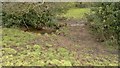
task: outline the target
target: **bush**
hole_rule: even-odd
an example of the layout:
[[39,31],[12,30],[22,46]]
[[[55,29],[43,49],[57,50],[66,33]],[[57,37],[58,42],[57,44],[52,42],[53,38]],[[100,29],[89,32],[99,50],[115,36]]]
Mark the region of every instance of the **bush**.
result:
[[106,40],[109,40],[111,41],[112,39],[112,44],[115,43],[117,44],[118,43],[119,45],[120,41],[119,43],[120,37],[120,4],[119,6],[120,2],[114,3],[109,3],[105,2],[107,3],[95,3],[91,9],[92,11],[90,15],[88,17],[88,21],[92,22],[91,23],[90,25],[91,25],[93,30],[95,34],[99,36],[100,39],[108,41]]
[[45,3],[41,5],[41,3],[3,3],[3,15],[2,13],[3,19],[3,27],[11,27],[16,26],[14,27],[25,26],[26,28],[33,27],[31,28],[42,29],[44,27],[52,27],[57,26],[55,25],[59,23],[55,23],[56,19],[57,16],[62,13],[66,12],[66,11],[71,5],[71,3]]

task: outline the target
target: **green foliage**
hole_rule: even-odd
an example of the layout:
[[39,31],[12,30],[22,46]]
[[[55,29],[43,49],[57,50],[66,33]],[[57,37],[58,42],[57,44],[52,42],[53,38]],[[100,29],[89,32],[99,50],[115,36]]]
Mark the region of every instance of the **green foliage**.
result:
[[88,20],[91,21],[91,25],[95,34],[99,36],[98,37],[102,39],[103,40],[104,40],[108,41],[112,43],[116,43],[117,44],[116,42],[120,43],[119,40],[120,40],[119,36],[120,38],[120,4],[119,6],[120,2],[114,3],[109,3],[105,2],[107,3],[95,3],[91,9],[92,10],[91,15],[88,16]]
[[3,18],[2,16],[3,20],[3,26],[8,27],[12,27],[16,26],[14,27],[24,26],[28,28],[30,27],[38,29],[42,29],[44,27],[55,27],[56,25],[55,20],[56,22],[56,17],[60,14],[66,12],[67,8],[68,10],[69,8],[72,4],[70,3],[45,3],[41,5],[41,3],[3,3],[3,10],[2,14]]

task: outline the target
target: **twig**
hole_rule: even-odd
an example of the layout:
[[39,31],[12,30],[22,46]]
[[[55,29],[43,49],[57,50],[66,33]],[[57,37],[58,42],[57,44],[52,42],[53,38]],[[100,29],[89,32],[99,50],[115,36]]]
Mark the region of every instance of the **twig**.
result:
[[25,22],[24,20],[23,22],[27,29],[28,31],[29,28]]

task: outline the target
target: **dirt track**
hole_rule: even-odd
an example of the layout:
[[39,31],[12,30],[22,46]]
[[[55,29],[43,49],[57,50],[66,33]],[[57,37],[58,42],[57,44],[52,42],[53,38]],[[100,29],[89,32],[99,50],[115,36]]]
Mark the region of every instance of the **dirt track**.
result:
[[54,46],[52,47],[55,48],[55,49],[61,47],[63,47],[75,53],[74,57],[76,58],[76,61],[81,62],[78,64],[85,65],[93,65],[94,63],[98,65],[107,64],[105,65],[110,64],[112,64],[108,62],[111,62],[115,64],[117,64],[118,58],[118,53],[117,49],[114,49],[106,46],[101,43],[96,41],[95,37],[91,34],[90,33],[89,29],[86,24],[86,22],[82,21],[71,20],[67,21],[62,21],[60,22],[66,23],[68,24],[66,28],[67,28],[67,31],[64,33],[59,33],[61,34],[54,36],[50,36],[52,35],[48,36],[47,35],[45,36],[39,37],[33,41],[28,44],[34,44],[47,45],[44,43],[48,43]]
[[[69,21],[65,21],[63,22],[68,24],[68,30],[69,30],[67,34],[68,35],[64,35],[62,36],[66,38],[64,39],[68,39],[70,42],[71,40],[73,45],[74,42],[74,45],[75,46],[71,45],[66,46],[65,44],[65,47],[72,51],[74,51],[78,54],[74,57],[78,58],[76,59],[79,60],[81,64],[86,64],[86,62],[90,62],[92,61],[94,62],[96,60],[100,60],[102,62],[106,60],[112,61],[113,58],[116,58],[112,56],[117,55],[118,55],[118,54],[117,50],[111,50],[106,47],[104,46],[106,45],[100,44],[102,43],[96,41],[95,37],[91,34],[90,35],[90,31],[87,29],[89,29],[86,24],[87,23],[83,21],[79,21],[71,20]],[[114,60],[118,60],[116,59],[118,58],[114,59]],[[66,42],[67,43],[65,40],[64,43]]]

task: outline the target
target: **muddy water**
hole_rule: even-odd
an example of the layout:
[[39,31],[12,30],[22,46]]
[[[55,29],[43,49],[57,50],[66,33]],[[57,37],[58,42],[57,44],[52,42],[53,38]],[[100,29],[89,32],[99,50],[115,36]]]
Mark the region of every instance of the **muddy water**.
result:
[[51,30],[53,29],[49,30],[51,29],[44,29],[40,30],[34,29],[30,29],[32,30],[28,30],[28,32],[39,33],[43,34],[47,33],[50,34],[56,32],[56,30]]
[[43,29],[41,30],[29,30],[29,32],[39,33],[43,34],[47,33],[50,34],[56,32],[56,30],[49,30],[51,29],[47,30],[48,29]]
[[23,27],[23,28],[20,29],[26,32],[38,33],[43,34],[47,33],[50,34],[56,32],[56,29],[32,29],[34,28],[27,29]]

